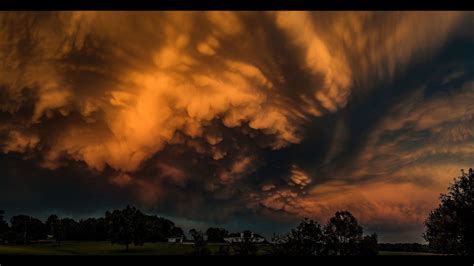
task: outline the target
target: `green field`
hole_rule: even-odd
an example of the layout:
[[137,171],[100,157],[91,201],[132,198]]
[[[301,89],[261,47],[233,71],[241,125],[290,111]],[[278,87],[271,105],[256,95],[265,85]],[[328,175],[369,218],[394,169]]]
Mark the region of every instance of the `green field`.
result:
[[[89,242],[85,241],[66,241],[58,245],[55,243],[40,243],[24,245],[0,245],[0,255],[186,255],[191,253],[193,249],[191,244],[156,243],[146,243],[142,246],[137,246],[131,245],[127,253],[123,245],[112,245],[110,242],[102,241]],[[405,256],[410,255],[437,255],[430,253],[408,252],[386,251],[380,251],[379,255]],[[207,245],[212,254],[216,254],[221,244],[214,244],[212,243]],[[269,248],[269,245],[259,245],[258,255],[266,254]]]
[[[39,243],[24,245],[0,245],[0,255],[186,255],[192,252],[193,250],[192,244],[157,243],[146,243],[142,246],[138,246],[130,245],[128,253],[125,250],[125,246],[121,245],[111,244],[110,242],[102,241],[89,242],[85,241],[66,241],[58,245],[55,243]],[[209,243],[207,246],[213,255],[217,252],[221,244]],[[268,249],[268,245],[261,245],[258,254],[264,254],[266,249]]]

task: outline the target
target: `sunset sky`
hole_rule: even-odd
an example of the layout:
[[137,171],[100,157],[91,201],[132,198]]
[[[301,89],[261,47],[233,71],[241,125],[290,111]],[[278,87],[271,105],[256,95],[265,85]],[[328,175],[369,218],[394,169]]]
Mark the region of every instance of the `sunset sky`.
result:
[[0,207],[9,216],[23,213],[45,218],[51,213],[78,218],[102,214],[107,210],[133,204],[148,213],[155,213],[170,218],[185,229],[224,226],[231,231],[250,229],[267,236],[285,232],[303,218],[308,217],[323,223],[338,210],[350,210],[368,232],[377,232],[380,242],[421,242],[424,222],[430,210],[437,206],[439,196],[463,168],[474,167],[474,12],[201,12],[0,12]]

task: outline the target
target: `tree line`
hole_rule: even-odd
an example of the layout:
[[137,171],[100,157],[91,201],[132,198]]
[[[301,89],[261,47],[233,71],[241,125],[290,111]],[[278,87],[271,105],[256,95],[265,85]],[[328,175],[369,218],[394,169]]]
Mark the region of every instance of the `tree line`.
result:
[[129,244],[141,245],[146,242],[155,242],[166,241],[168,237],[175,236],[184,236],[183,230],[175,225],[172,221],[155,215],[146,215],[134,207],[127,206],[126,208],[121,210],[107,211],[105,217],[95,218],[89,218],[77,221],[71,218],[60,218],[56,215],[50,215],[44,223],[39,219],[25,215],[19,215],[13,216],[10,220],[10,226],[4,219],[4,211],[0,211],[0,241],[15,244],[26,244],[50,237],[60,245],[62,241],[111,241],[111,242],[125,245],[127,249]]
[[[267,255],[288,256],[346,255],[376,255],[378,252],[377,234],[367,235],[363,236],[363,229],[358,223],[356,218],[349,211],[338,211],[333,217],[329,219],[326,225],[322,226],[316,221],[306,218],[287,234],[281,235],[274,235],[266,253]],[[221,245],[216,255],[256,255],[261,245],[252,241],[252,233],[247,230],[243,232],[243,240],[229,245]],[[210,251],[207,247],[207,241],[205,241],[203,232],[191,228],[190,233],[194,240],[194,255],[209,255]],[[225,229],[214,228],[206,232],[212,231],[220,236],[225,235]]]
[[[106,240],[123,245],[127,251],[130,245],[142,245],[146,242],[166,241],[168,237],[185,237],[183,230],[171,221],[155,215],[146,215],[134,207],[128,206],[124,209],[105,212],[105,217],[88,219],[76,221],[70,218],[60,218],[56,215],[49,216],[45,223],[36,218],[25,215],[13,216],[10,220],[10,225],[4,220],[4,212],[0,210],[0,242],[25,244],[45,238],[49,235],[60,245],[63,240],[79,240],[102,241]],[[409,251],[427,251],[426,246],[418,244],[388,244],[378,245],[377,234],[363,235],[363,229],[358,223],[356,218],[349,211],[339,211],[322,226],[316,221],[306,218],[287,234],[274,236],[270,245],[269,253],[275,255],[376,255],[379,247],[386,248],[410,249]],[[448,188],[448,193],[440,195],[440,205],[429,214],[425,222],[425,231],[423,236],[428,243],[428,251],[446,254],[474,255],[474,171],[470,168],[468,173],[463,172]],[[229,232],[223,228],[210,227],[205,233],[191,228],[189,232],[193,239],[194,255],[210,255],[207,242],[225,242],[224,238],[228,236]],[[243,241],[229,245],[220,245],[218,254],[223,255],[235,254],[240,255],[254,255],[258,252],[257,244],[252,241],[252,235],[250,231],[243,231]]]
[[[104,217],[81,220],[77,221],[71,218],[60,218],[56,215],[50,215],[44,224],[40,219],[25,215],[13,216],[10,220],[10,226],[4,219],[4,212],[0,211],[0,239],[10,244],[26,244],[51,237],[60,246],[62,241],[78,241],[82,240],[93,241],[109,241],[113,243],[123,245],[128,252],[130,245],[140,246],[147,242],[164,242],[170,237],[179,237],[186,238],[182,229],[178,227],[170,220],[153,215],[146,215],[136,208],[128,206],[120,210],[107,211]],[[347,210],[335,214],[324,228],[313,220],[305,219],[287,235],[273,236],[270,253],[278,255],[318,255],[322,254],[335,255],[376,254],[377,240],[376,235],[364,236],[362,228],[354,217]],[[210,255],[207,243],[224,243],[229,233],[225,228],[210,227],[204,232],[192,228],[189,232],[193,241],[194,255]],[[219,255],[256,255],[259,246],[252,240],[252,232],[245,230],[242,241],[228,245],[221,245],[218,252]]]
[[272,251],[274,255],[303,255],[307,256],[318,255],[376,255],[378,252],[377,234],[363,235],[363,229],[358,223],[356,218],[349,211],[337,211],[334,216],[329,219],[326,225],[322,226],[316,221],[305,218],[296,228],[291,230],[288,234],[273,237]]

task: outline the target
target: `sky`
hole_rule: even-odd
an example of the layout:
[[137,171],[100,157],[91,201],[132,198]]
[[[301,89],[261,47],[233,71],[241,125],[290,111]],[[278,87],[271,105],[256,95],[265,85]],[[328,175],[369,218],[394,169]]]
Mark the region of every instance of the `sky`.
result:
[[77,218],[102,215],[107,210],[134,204],[145,212],[167,217],[186,229],[224,226],[231,231],[250,229],[267,236],[286,232],[306,216],[323,224],[338,210],[349,210],[368,233],[377,232],[380,242],[422,242],[423,222],[460,170],[474,166],[474,33],[474,12],[255,12],[218,11],[206,12],[89,12],[1,12],[0,20],[0,209],[5,209],[7,217],[22,213],[44,218],[52,213]]

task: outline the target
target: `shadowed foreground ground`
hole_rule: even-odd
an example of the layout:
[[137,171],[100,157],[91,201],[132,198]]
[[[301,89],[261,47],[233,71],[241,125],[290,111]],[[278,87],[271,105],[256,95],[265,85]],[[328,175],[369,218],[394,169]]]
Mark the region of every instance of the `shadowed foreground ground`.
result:
[[[54,243],[40,243],[24,245],[0,245],[0,255],[4,255],[8,254],[15,255],[185,255],[191,253],[193,249],[192,244],[155,243],[146,243],[142,246],[138,246],[130,245],[129,251],[125,253],[125,246],[115,244],[105,241],[97,241],[93,242],[85,241],[65,241],[67,242],[62,242],[60,246]],[[213,255],[217,252],[220,244],[208,244],[208,247]],[[260,248],[258,254],[265,254],[269,246],[265,245]]]
[[[54,243],[41,243],[25,245],[0,245],[0,255],[184,255],[188,254],[193,250],[192,245],[188,244],[156,243],[146,243],[142,246],[131,246],[128,252],[124,252],[124,246],[118,245],[113,245],[109,242],[103,241],[90,242],[82,241],[68,241],[61,243],[60,247]],[[380,251],[378,255],[436,255],[430,253],[408,252],[384,251]],[[267,253],[269,249],[269,245],[260,245],[258,253],[259,255],[263,255]],[[217,253],[220,244],[209,244],[208,247],[213,254]]]

